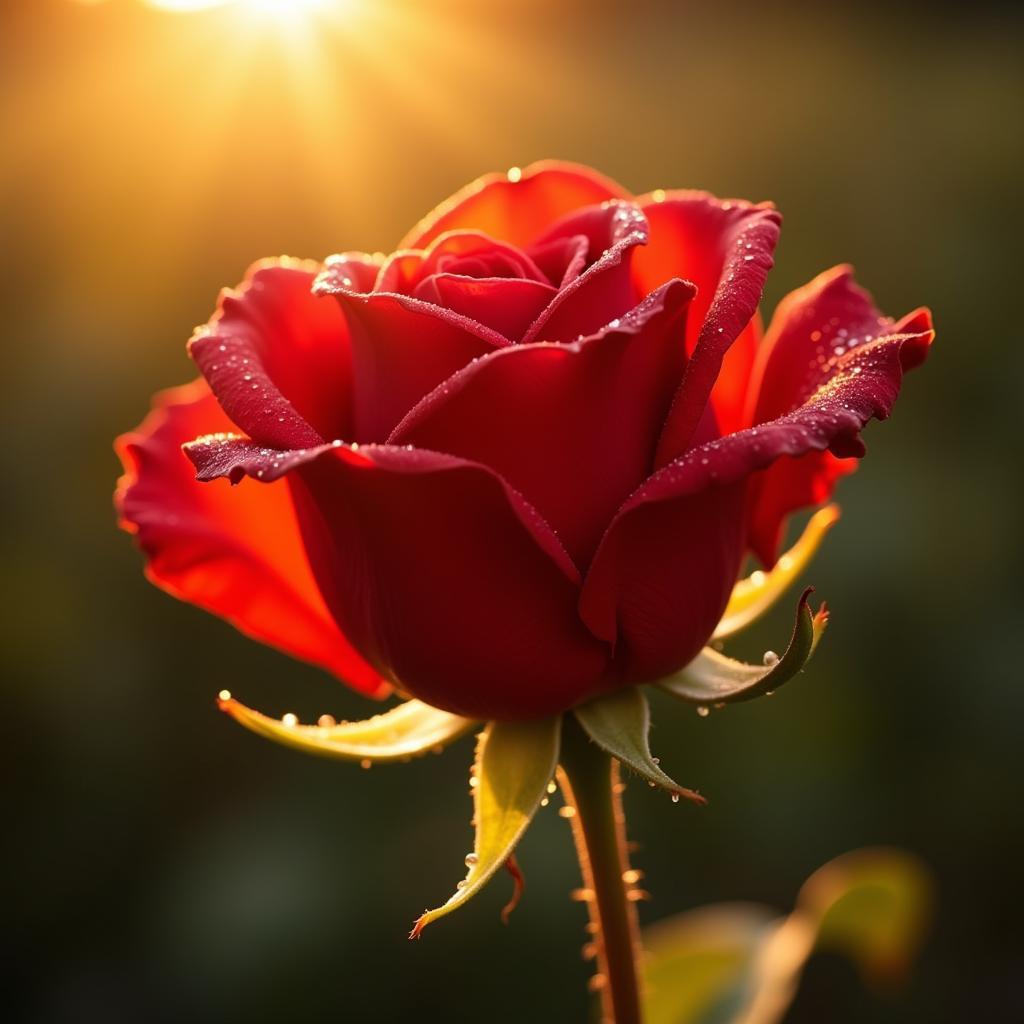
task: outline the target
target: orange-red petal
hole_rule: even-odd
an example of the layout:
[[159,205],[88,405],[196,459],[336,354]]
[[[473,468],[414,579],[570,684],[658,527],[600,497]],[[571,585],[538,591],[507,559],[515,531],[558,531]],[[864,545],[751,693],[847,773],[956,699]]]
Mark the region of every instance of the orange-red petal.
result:
[[246,635],[325,668],[362,693],[384,697],[389,685],[351,647],[328,611],[311,572],[299,532],[287,484],[237,489],[222,481],[212,485],[199,483],[180,446],[198,435],[232,430],[232,426],[203,380],[160,394],[151,413],[137,431],[121,436],[115,445],[125,468],[115,499],[123,528],[135,534],[148,560],[147,575],[155,584],[175,596],[224,617]]

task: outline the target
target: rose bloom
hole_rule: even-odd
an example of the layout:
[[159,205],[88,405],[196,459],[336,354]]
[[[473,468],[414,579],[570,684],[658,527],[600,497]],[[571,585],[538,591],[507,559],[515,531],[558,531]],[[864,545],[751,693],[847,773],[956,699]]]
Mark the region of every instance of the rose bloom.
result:
[[478,719],[526,719],[557,713],[604,692],[661,678],[690,662],[712,636],[748,551],[771,567],[789,514],[823,501],[864,452],[860,428],[892,409],[904,371],[923,362],[933,335],[927,310],[893,321],[883,316],[844,266],[827,271],[784,299],[764,332],[757,310],[781,219],[772,205],[720,200],[701,191],[659,191],[639,197],[585,167],[550,162],[478,180],[427,215],[389,256],[345,253],[320,264],[287,259],[258,262],[188,345],[202,378],[159,396],[145,424],[117,442],[125,468],[117,499],[124,527],[136,533],[156,585],[226,618],[246,634],[324,667],[362,693],[383,697],[394,688],[447,711]]

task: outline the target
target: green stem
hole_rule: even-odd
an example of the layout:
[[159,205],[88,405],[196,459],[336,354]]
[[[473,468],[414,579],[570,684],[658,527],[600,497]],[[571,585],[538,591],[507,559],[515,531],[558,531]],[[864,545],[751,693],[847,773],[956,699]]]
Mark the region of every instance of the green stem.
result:
[[639,933],[635,909],[626,880],[628,860],[617,763],[588,739],[572,714],[566,714],[564,724],[558,777],[567,805],[575,811],[570,817],[584,884],[583,896],[588,906],[598,967],[595,980],[601,994],[605,1022],[609,1024],[641,1024],[642,1016],[637,968]]

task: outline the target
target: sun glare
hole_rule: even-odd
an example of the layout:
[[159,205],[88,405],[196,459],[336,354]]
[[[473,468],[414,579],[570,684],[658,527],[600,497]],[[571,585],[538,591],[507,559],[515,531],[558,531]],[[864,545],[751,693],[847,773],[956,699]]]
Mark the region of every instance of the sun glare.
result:
[[277,16],[301,16],[307,13],[318,11],[335,10],[350,6],[350,0],[282,0],[143,0],[147,5],[154,8],[171,12],[191,12],[220,7],[233,7],[247,12],[270,14]]

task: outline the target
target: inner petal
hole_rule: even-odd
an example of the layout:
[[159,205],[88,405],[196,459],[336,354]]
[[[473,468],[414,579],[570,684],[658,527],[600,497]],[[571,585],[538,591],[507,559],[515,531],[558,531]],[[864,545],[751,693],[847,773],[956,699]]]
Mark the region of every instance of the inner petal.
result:
[[518,341],[558,292],[550,284],[519,278],[508,278],[464,276],[452,273],[431,275],[417,286],[414,296],[470,318],[497,331],[511,341]]
[[413,295],[420,282],[434,274],[448,272],[477,277],[521,278],[548,284],[548,277],[525,252],[513,245],[495,240],[478,231],[459,231],[443,234],[427,248],[422,250],[406,250],[395,253],[385,262],[377,278],[374,290]]

